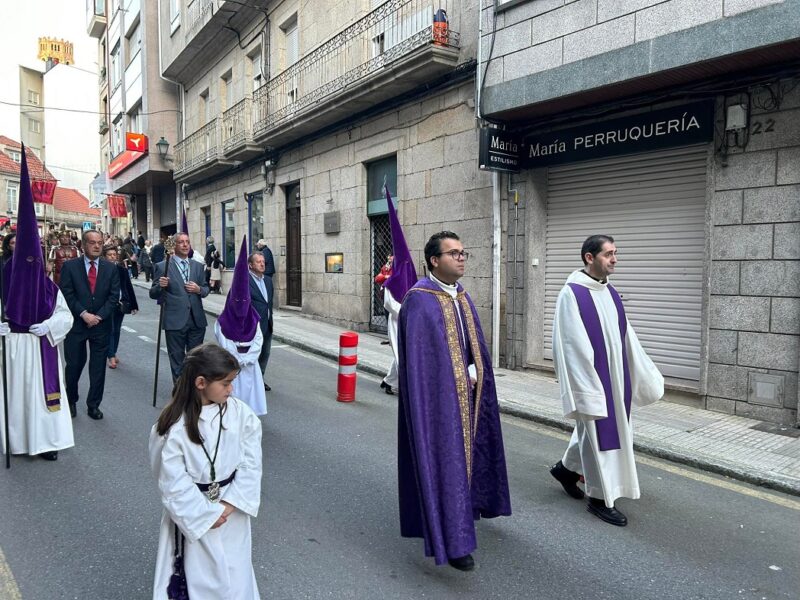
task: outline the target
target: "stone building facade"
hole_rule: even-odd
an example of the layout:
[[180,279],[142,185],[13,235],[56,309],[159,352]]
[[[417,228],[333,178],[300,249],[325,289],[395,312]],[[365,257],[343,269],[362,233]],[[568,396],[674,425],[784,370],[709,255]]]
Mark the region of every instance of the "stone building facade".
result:
[[[524,169],[511,180],[521,199],[516,214],[510,206],[508,248],[519,248],[508,264],[508,322],[509,364],[518,367],[550,369],[549,334],[554,296],[569,271],[580,267],[580,240],[590,233],[616,233],[620,261],[615,278],[633,325],[666,376],[672,397],[706,408],[786,424],[797,424],[800,327],[800,70],[798,66],[800,3],[776,0],[530,0],[506,0],[494,14],[492,2],[482,1],[482,66],[488,66],[482,98],[483,113],[527,141]],[[677,132],[696,108],[708,115],[702,138],[682,138]],[[630,143],[631,131],[645,143]],[[535,145],[558,139],[554,146]]]

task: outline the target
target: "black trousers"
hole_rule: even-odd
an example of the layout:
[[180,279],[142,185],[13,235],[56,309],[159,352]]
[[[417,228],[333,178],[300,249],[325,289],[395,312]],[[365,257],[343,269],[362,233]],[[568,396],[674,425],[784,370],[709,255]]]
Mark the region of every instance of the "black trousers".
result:
[[263,333],[263,344],[258,360],[259,366],[263,376],[264,381],[266,384],[266,378],[265,374],[271,351],[272,332],[271,331],[267,334]]
[[180,375],[184,359],[187,352],[203,343],[206,331],[206,327],[196,327],[191,316],[184,327],[179,330],[165,330],[166,343],[172,376],[175,382]]
[[89,373],[89,391],[86,397],[86,402],[89,409],[98,409],[103,399],[106,370],[106,358],[111,330],[109,321],[84,331],[70,331],[67,335],[64,343],[66,388],[69,404],[77,404],[79,400],[78,384],[87,359],[87,343],[88,345]]

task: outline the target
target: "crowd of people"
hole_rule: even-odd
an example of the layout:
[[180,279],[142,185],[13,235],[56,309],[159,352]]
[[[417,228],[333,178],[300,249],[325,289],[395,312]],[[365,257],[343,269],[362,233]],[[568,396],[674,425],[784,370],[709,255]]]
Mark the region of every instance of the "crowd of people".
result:
[[[82,233],[79,256],[68,257],[69,241],[59,244],[57,283],[47,275],[32,204],[22,193],[17,236],[3,239],[1,336],[9,347],[5,397],[9,407],[9,452],[56,460],[58,451],[74,445],[72,422],[63,409],[65,397],[74,419],[79,398],[78,382],[88,356],[90,386],[85,400],[90,418],[100,420],[106,367],[116,368],[121,319],[139,309],[130,279],[137,277],[143,251],[152,267],[150,297],[161,304],[173,386],[171,398],[150,432],[150,460],[164,506],[153,590],[153,598],[259,598],[252,560],[250,521],[260,506],[262,472],[260,415],[267,413],[265,372],[271,345],[274,260],[263,239],[249,255],[243,239],[224,308],[213,329],[218,344],[203,344],[207,323],[201,300],[209,294],[215,248],[208,238],[204,263],[193,259],[188,233],[175,234],[172,254],[164,257],[164,239],[145,252],[146,240],[127,237],[121,243],[93,229]],[[418,278],[387,190],[394,253],[382,280],[393,330],[390,336],[396,363],[381,388],[398,396],[398,490],[401,536],[423,539],[425,555],[461,571],[474,570],[477,544],[475,520],[512,514],[503,440],[492,362],[475,305],[461,283],[469,255],[458,235],[447,230],[431,235],[424,248],[427,276]],[[628,519],[614,506],[619,498],[639,498],[630,420],[631,406],[653,403],[663,395],[664,379],[643,350],[627,318],[619,294],[609,282],[618,258],[613,237],[593,234],[580,247],[583,268],[571,273],[558,298],[553,329],[553,352],[565,416],[576,419],[576,427],[563,457],[549,471],[571,498],[588,498],[587,511],[608,523],[624,527]],[[27,166],[23,163],[23,190],[27,182]]]

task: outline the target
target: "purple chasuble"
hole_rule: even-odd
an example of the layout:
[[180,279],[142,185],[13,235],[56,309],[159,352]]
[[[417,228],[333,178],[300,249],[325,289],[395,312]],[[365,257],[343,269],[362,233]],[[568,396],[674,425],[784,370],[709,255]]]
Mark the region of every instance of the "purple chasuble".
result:
[[[398,333],[399,377],[398,438],[398,475],[401,536],[424,538],[425,555],[434,557],[437,565],[470,553],[477,547],[474,520],[512,514],[498,405],[490,357],[474,306],[462,287],[458,287],[458,302],[463,315],[464,333],[462,338],[454,299],[429,278],[422,278],[406,295],[400,311]],[[476,365],[479,381],[471,386],[467,369],[470,361]]]
[[[602,328],[598,312],[588,288],[576,283],[569,283],[577,302],[582,321],[593,349],[595,370],[601,382],[606,400],[607,418],[594,420],[597,433],[599,449],[603,451],[620,449],[621,447],[617,426],[609,362]],[[627,418],[630,419],[631,399],[631,384],[626,345],[627,322],[621,298],[613,286],[608,284],[607,288],[616,306],[622,350],[624,388],[624,402]]]

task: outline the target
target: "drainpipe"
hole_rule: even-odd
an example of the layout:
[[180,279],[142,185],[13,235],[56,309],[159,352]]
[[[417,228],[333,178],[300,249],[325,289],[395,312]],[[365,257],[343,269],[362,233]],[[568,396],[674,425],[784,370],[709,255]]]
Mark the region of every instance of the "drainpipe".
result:
[[493,368],[499,368],[500,322],[501,242],[501,201],[500,172],[492,171],[493,237],[492,247],[493,251],[492,270],[492,362]]

